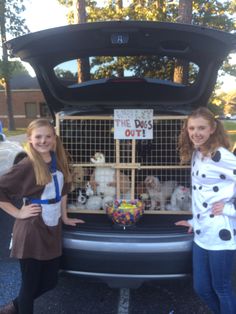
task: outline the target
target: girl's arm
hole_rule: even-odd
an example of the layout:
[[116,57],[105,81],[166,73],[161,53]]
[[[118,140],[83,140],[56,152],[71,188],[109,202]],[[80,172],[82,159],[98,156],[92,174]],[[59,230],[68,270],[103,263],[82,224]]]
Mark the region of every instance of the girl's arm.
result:
[[225,203],[221,201],[213,204],[212,209],[212,214],[215,215],[222,215],[222,214],[227,216],[236,218],[236,205],[234,201],[234,203],[230,202],[227,202]]
[[23,219],[39,215],[40,212],[41,214],[41,206],[38,204],[23,205],[21,209],[20,210],[14,206],[14,205],[9,202],[0,202],[0,208],[1,208],[6,212],[13,217],[17,219]]
[[62,196],[61,202],[62,218],[63,223],[67,225],[76,226],[76,224],[80,223],[84,223],[84,221],[80,219],[73,218],[69,218],[67,214],[67,195],[63,195],[65,196]]
[[176,226],[181,226],[188,227],[188,233],[192,233],[193,231],[193,227],[191,223],[192,223],[192,220],[187,220],[189,221],[185,220],[182,220],[175,223]]

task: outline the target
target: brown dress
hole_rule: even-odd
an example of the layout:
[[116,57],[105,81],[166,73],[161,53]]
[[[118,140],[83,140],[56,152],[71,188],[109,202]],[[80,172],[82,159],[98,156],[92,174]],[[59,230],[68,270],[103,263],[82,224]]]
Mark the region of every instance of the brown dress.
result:
[[[60,201],[55,204],[42,205],[42,213],[37,216],[24,219],[16,219],[13,229],[13,236],[11,256],[19,259],[30,258],[41,260],[49,260],[60,256],[62,251],[61,242],[61,205]],[[45,186],[36,185],[35,175],[32,164],[29,158],[27,157],[19,163],[11,168],[9,172],[0,177],[0,201],[13,203],[17,199],[24,199],[29,197],[39,199],[47,197],[51,199],[55,198],[55,187],[53,181]],[[56,172],[59,185],[59,191],[62,196],[68,194],[68,184],[64,183],[62,172],[58,170]]]

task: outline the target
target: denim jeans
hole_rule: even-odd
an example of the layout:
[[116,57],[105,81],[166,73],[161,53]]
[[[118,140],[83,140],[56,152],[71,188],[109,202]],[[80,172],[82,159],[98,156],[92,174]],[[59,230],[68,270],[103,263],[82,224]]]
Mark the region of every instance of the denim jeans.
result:
[[235,256],[235,250],[222,250],[218,251],[214,250],[207,250],[200,248],[195,242],[193,245],[193,273],[194,289],[196,292],[204,301],[212,311],[215,314],[236,314],[236,298],[233,291],[231,279],[232,279],[232,274]]

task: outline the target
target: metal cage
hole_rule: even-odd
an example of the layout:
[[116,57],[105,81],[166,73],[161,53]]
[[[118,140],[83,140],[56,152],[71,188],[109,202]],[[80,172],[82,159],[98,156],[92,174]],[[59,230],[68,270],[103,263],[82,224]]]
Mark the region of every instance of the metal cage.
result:
[[[153,140],[120,140],[114,139],[114,125],[113,116],[63,116],[57,115],[57,131],[61,138],[66,149],[69,153],[72,161],[71,165],[73,169],[73,187],[68,199],[70,211],[82,211],[91,212],[85,205],[87,196],[86,189],[91,188],[94,196],[98,194],[98,187],[97,182],[94,182],[94,173],[96,169],[100,168],[100,176],[103,168],[103,177],[104,181],[109,182],[108,186],[105,190],[105,195],[111,186],[115,192],[112,197],[118,199],[125,198],[129,198],[133,199],[142,198],[146,204],[145,211],[155,213],[173,213],[167,206],[170,202],[171,195],[166,196],[165,201],[165,208],[157,201],[154,208],[150,208],[150,199],[149,190],[147,187],[147,178],[156,177],[161,185],[166,182],[174,182],[174,188],[178,186],[188,187],[190,191],[190,166],[181,166],[177,150],[178,137],[185,118],[184,116],[154,116],[153,121]],[[91,158],[98,152],[102,153],[105,158],[105,162],[101,164],[95,164],[91,162]],[[78,201],[80,195],[85,203]],[[98,210],[97,212],[101,213],[105,210]],[[106,174],[112,178],[105,178]]]

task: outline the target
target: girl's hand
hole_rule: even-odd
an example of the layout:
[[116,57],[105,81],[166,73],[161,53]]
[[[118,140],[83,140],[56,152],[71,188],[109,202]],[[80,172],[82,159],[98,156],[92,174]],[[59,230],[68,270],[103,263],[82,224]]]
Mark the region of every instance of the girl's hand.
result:
[[182,220],[175,223],[176,226],[181,226],[188,227],[188,233],[192,233],[193,232],[193,228],[188,221],[184,220]]
[[84,223],[86,222],[80,219],[66,217],[62,217],[62,220],[64,224],[72,226],[75,226],[80,223]]
[[42,210],[41,205],[37,204],[30,204],[28,205],[23,205],[21,209],[19,210],[16,218],[19,219],[25,219],[31,217],[38,216],[41,212]]
[[223,213],[223,209],[225,204],[224,203],[220,201],[221,202],[217,202],[213,204],[212,209],[212,214],[215,215],[222,215]]

